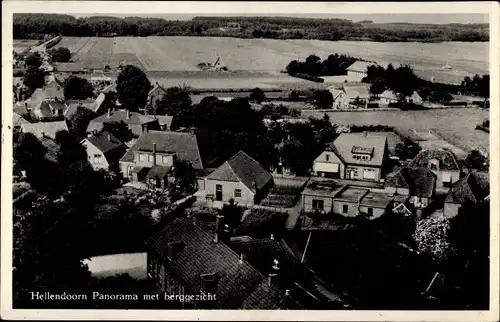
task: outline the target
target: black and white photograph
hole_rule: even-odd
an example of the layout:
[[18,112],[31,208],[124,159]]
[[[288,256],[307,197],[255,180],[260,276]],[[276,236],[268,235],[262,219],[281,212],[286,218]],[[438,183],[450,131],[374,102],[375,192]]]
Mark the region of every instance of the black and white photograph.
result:
[[[4,1],[3,29],[2,98],[2,289],[12,295],[2,300],[2,313],[28,310],[45,313],[55,310],[90,311],[98,317],[103,310],[138,312],[156,312],[161,319],[170,319],[169,312],[190,312],[192,318],[203,320],[203,312],[226,312],[224,319],[239,319],[238,312],[282,312],[289,319],[335,319],[336,312],[449,312],[436,320],[460,320],[462,313],[482,312],[482,317],[469,315],[467,320],[495,321],[498,315],[498,260],[498,140],[498,111],[498,4],[491,2],[463,3],[464,8],[453,12],[453,4],[413,3],[413,7],[445,8],[394,12],[393,3],[344,3],[313,3],[306,12],[306,3],[265,3],[255,4],[255,14],[248,3],[231,2],[228,10],[218,3],[191,3],[192,11],[167,3],[97,2]],[[405,319],[420,320],[418,313]]]

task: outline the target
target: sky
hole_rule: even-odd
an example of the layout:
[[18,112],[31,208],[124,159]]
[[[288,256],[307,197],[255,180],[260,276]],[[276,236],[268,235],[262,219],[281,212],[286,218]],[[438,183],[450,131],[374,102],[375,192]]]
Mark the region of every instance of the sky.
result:
[[[203,14],[203,16],[279,16],[296,17],[334,19],[344,19],[351,20],[355,22],[365,20],[371,20],[375,23],[395,23],[399,22],[410,23],[437,24],[459,23],[463,24],[476,23],[488,23],[488,15],[480,14],[343,14],[339,15],[325,14],[264,14],[225,14]],[[76,17],[95,16],[114,16],[118,17],[135,16],[161,18],[169,20],[190,20],[195,16],[199,16],[202,14],[171,14],[112,14],[108,13],[106,14],[72,14]]]

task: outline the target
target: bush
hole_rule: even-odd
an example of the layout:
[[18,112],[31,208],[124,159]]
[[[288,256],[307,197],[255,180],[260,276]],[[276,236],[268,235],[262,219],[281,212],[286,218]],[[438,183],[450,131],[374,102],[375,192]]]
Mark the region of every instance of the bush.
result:
[[379,104],[377,103],[368,103],[367,106],[367,108],[378,108],[379,106]]
[[317,77],[306,74],[301,73],[297,73],[293,75],[293,76],[311,81],[318,83],[323,83],[324,81],[324,79],[320,77]]

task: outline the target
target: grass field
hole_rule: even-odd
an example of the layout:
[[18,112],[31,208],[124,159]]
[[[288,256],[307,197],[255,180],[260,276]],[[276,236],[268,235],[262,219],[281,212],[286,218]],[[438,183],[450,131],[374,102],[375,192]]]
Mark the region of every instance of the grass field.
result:
[[26,39],[15,39],[13,43],[13,49],[16,53],[20,53],[31,47],[36,45],[38,42],[38,40]]
[[[331,122],[339,124],[354,125],[372,125],[377,124],[391,126],[406,129],[415,129],[419,131],[427,131],[432,130],[444,138],[444,139],[466,151],[473,149],[478,148],[486,152],[489,151],[489,138],[488,134],[481,131],[475,130],[475,126],[484,120],[489,118],[489,111],[487,110],[472,108],[451,108],[449,109],[442,109],[418,111],[386,111],[364,112],[334,112],[328,113]],[[302,110],[302,117],[312,116],[320,118],[326,113],[312,110]]]
[[[136,64],[148,71],[199,71],[197,64],[201,62],[214,62],[220,56],[222,64],[227,66],[230,71],[264,72],[275,73],[285,68],[290,61],[295,59],[304,60],[310,53],[324,58],[333,53],[342,53],[373,61],[411,64],[421,77],[428,79],[433,75],[437,81],[458,82],[465,76],[488,72],[488,43],[449,42],[445,43],[384,43],[364,41],[341,41],[337,42],[314,40],[243,39],[223,37],[166,37],[152,36],[150,37],[122,37],[108,38],[86,37],[64,37],[57,46],[68,47],[74,54],[74,61],[102,60],[107,61],[125,61]],[[453,70],[443,70],[442,65],[450,64]]]

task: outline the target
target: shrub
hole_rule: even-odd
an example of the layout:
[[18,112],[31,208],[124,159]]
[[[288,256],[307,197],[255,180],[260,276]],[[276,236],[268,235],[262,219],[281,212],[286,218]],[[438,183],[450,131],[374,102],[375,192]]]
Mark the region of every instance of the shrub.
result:
[[324,79],[320,77],[317,77],[306,74],[301,73],[297,73],[293,76],[304,79],[318,83],[323,83],[324,81]]
[[367,106],[367,108],[378,108],[379,106],[379,104],[377,103],[368,103]]

